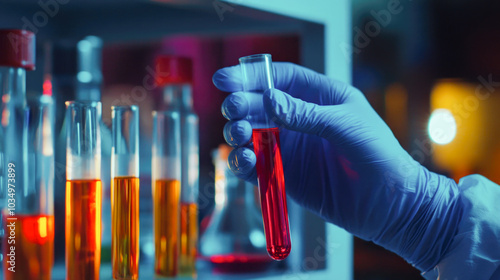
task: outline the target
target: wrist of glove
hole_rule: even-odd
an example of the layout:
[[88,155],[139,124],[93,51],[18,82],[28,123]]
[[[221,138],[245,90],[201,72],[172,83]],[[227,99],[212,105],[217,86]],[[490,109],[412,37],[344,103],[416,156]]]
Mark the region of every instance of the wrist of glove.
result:
[[407,190],[391,198],[398,200],[388,204],[391,214],[387,218],[393,221],[387,221],[386,226],[382,227],[378,236],[372,239],[373,242],[399,255],[422,272],[428,271],[438,264],[444,255],[448,251],[457,232],[462,218],[463,206],[461,202],[457,185],[454,181],[446,177],[429,171],[425,168],[420,166],[417,176],[411,181],[409,188],[402,187]]

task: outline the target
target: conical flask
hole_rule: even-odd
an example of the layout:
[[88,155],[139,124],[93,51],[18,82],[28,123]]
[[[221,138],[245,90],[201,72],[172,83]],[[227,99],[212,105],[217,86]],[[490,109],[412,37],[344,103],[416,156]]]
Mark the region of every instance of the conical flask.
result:
[[228,168],[227,158],[231,149],[228,145],[220,145],[218,149],[213,152],[213,160],[215,167],[215,207],[207,227],[200,240],[200,253],[202,258],[211,262],[217,272],[241,272],[265,270],[273,260],[267,254],[265,237],[258,193],[257,189],[251,184],[237,178]]

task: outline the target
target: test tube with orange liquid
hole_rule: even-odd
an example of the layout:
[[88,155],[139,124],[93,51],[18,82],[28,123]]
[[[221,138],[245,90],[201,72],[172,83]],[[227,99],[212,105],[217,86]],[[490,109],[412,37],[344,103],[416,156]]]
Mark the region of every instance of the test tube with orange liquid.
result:
[[66,243],[66,279],[77,280],[92,280],[99,279],[99,274],[101,251],[101,223],[102,189],[100,172],[101,168],[101,142],[100,133],[101,103],[93,101],[67,101],[66,105],[67,109],[66,116],[67,130],[66,209],[65,235]]
[[112,137],[113,141],[111,159],[111,192],[112,232],[112,269],[113,279],[123,279],[134,280],[138,279],[139,251],[139,108],[135,105],[129,106],[112,106]]
[[153,122],[152,171],[153,218],[154,233],[155,255],[154,267],[156,275],[162,277],[175,277],[178,273],[180,241],[180,195],[181,187],[180,183],[181,173],[180,127],[180,117],[178,112],[166,110],[164,111],[153,111]]

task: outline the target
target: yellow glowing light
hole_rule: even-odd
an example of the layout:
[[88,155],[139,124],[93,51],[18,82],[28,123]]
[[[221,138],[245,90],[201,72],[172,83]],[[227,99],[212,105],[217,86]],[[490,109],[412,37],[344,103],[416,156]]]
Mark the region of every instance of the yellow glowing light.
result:
[[457,131],[457,125],[455,119],[450,111],[446,109],[437,109],[433,111],[430,117],[428,127],[428,132],[431,140],[437,144],[444,145],[449,143],[455,138]]
[[426,151],[432,155],[435,166],[452,171],[454,177],[457,178],[468,172],[475,166],[483,161],[482,155],[487,154],[486,136],[486,129],[487,113],[484,107],[492,100],[483,100],[482,96],[476,95],[477,84],[467,82],[455,79],[446,79],[437,81],[432,90],[430,100],[431,112],[438,112],[429,122],[429,129],[436,128],[433,132],[429,131],[433,151]]

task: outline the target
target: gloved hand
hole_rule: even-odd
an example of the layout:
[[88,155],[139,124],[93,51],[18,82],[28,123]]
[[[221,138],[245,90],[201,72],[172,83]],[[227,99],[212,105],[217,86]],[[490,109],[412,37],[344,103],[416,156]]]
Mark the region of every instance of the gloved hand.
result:
[[226,98],[222,106],[222,113],[229,120],[224,130],[225,140],[235,148],[228,158],[229,166],[238,177],[256,183],[255,156],[252,150],[250,123],[244,119],[265,110],[280,128],[281,147],[287,194],[301,204],[329,221],[366,240],[370,240],[400,255],[423,272],[428,271],[436,265],[450,244],[460,222],[461,204],[457,203],[458,193],[457,185],[453,180],[431,172],[412,159],[400,145],[387,126],[371,107],[360,91],[348,85],[294,64],[274,62],[274,82],[276,89],[264,92],[264,107],[243,92],[240,66],[224,68],[214,73],[213,82],[220,90],[233,93]]

